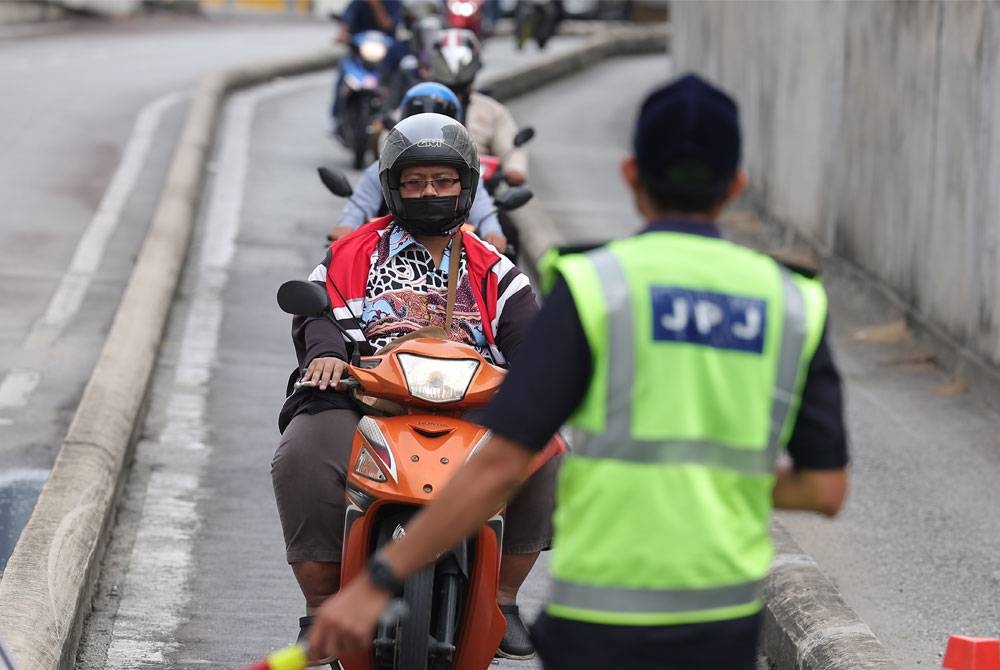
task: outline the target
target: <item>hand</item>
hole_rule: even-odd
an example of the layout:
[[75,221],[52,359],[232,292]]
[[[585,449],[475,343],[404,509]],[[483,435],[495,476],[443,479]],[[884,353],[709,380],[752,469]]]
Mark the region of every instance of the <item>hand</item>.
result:
[[391,594],[373,586],[366,576],[360,576],[352,581],[338,593],[325,601],[314,614],[313,624],[309,636],[309,658],[314,659],[338,657],[364,650],[371,644],[375,626],[381,614],[389,602]]
[[328,235],[328,239],[332,242],[337,240],[342,237],[352,232],[356,229],[348,226],[339,225],[333,228]]
[[310,362],[306,372],[300,381],[304,384],[315,386],[322,390],[327,390],[328,387],[337,388],[347,366],[347,362],[335,357],[329,356],[315,358]]
[[494,246],[499,251],[502,253],[507,249],[507,239],[501,234],[485,234],[484,240]]
[[525,174],[515,169],[510,169],[504,168],[504,177],[507,183],[512,186],[516,186],[521,185],[525,182],[526,178]]

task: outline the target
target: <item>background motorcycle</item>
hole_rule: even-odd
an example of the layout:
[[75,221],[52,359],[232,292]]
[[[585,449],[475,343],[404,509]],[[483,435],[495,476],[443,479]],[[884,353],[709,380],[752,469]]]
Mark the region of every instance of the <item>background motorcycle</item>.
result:
[[[473,347],[446,339],[416,338],[380,355],[352,359],[345,385],[397,407],[389,416],[364,416],[359,423],[350,455],[346,494],[348,498],[341,577],[342,584],[362,573],[370,556],[384,545],[405,534],[409,520],[441,490],[457,469],[490,439],[490,431],[467,420],[463,414],[488,402],[504,378],[505,371],[489,363]],[[406,580],[394,608],[405,616],[380,621],[371,650],[339,659],[345,670],[481,670],[489,667],[506,625],[496,601],[504,521],[500,510],[479,531]],[[325,287],[310,281],[287,281],[278,291],[279,306],[294,315],[333,317]],[[532,461],[532,472],[566,448],[558,436]]]
[[527,41],[533,38],[538,45],[539,49],[543,49],[550,38],[556,34],[562,15],[561,3],[556,0],[519,0],[515,9],[515,29],[514,33],[517,49],[522,49]]
[[471,30],[480,39],[483,35],[483,21],[485,0],[445,0],[444,7],[444,13],[446,21],[449,27]]
[[[503,159],[507,156],[501,157],[483,154],[480,158],[481,174],[488,193],[493,197],[496,203],[498,197],[503,201],[502,194],[514,188],[526,188],[524,187],[508,187],[503,170]],[[498,205],[498,217],[502,231],[508,242],[508,250],[504,252],[512,259],[516,261],[516,250],[520,248],[519,239],[519,232],[507,214],[512,208],[508,207],[504,208]],[[519,129],[515,136],[513,142],[514,148],[520,147],[532,139],[535,133],[534,129],[530,126]]]
[[338,135],[345,146],[353,152],[353,169],[362,169],[366,164],[365,158],[368,151],[376,152],[377,135],[381,126],[377,122],[383,117],[388,90],[384,81],[390,73],[386,72],[388,57],[395,44],[395,39],[379,31],[363,31],[351,37],[349,53],[341,60],[342,82],[340,89],[337,93],[341,98],[337,123]]

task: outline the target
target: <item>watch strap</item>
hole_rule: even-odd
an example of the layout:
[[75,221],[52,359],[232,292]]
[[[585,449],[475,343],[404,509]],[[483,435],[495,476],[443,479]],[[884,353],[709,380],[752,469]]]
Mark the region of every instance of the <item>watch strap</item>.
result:
[[371,558],[367,565],[367,573],[370,581],[377,587],[390,593],[395,593],[401,589],[403,585],[403,581],[397,577],[390,565],[380,556],[376,555]]

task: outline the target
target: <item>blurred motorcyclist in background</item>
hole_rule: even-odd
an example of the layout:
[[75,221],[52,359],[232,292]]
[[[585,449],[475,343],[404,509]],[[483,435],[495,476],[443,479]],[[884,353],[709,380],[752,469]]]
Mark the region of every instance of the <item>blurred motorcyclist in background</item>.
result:
[[482,67],[479,39],[470,31],[458,29],[442,30],[432,45],[429,58],[430,79],[445,84],[457,95],[465,112],[463,122],[476,143],[480,153],[503,157],[505,180],[512,185],[521,185],[527,177],[527,154],[523,149],[515,148],[514,141],[518,128],[510,111],[498,101],[473,89],[474,78]]
[[[340,31],[335,39],[338,43],[347,44],[355,34],[366,31],[375,30],[394,38],[397,27],[403,15],[404,3],[400,0],[351,0],[339,17]],[[334,87],[330,118],[330,132],[335,135],[337,131],[344,73],[340,71]],[[383,67],[387,73],[393,73],[398,69],[400,61],[407,51],[406,43],[399,43],[390,50]]]
[[[338,225],[330,233],[331,241],[339,238],[379,215],[384,206],[384,200],[378,174],[378,161],[374,161],[364,172],[351,197],[345,204]],[[400,120],[416,114],[426,112],[443,114],[457,120],[462,116],[462,107],[456,95],[447,86],[432,82],[424,82],[409,89],[403,98],[399,111]],[[494,203],[482,182],[482,177],[470,210],[468,219],[479,236],[503,252],[508,242],[502,233]]]

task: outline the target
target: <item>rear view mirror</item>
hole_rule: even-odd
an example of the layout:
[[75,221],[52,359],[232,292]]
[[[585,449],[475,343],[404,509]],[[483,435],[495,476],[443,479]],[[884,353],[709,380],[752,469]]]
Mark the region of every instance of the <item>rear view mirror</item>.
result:
[[522,206],[532,199],[533,193],[527,186],[513,186],[494,196],[494,201],[498,209],[507,210],[513,210]]
[[319,167],[317,171],[320,179],[323,184],[331,193],[340,197],[349,197],[353,194],[353,190],[348,180],[344,174],[339,171],[324,167]]
[[277,293],[277,300],[280,308],[287,313],[299,316],[319,316],[329,309],[330,305],[329,298],[324,287],[311,281],[291,280],[282,284]]
[[534,127],[528,126],[520,129],[515,135],[513,142],[515,147],[519,147],[531,140],[535,134]]

